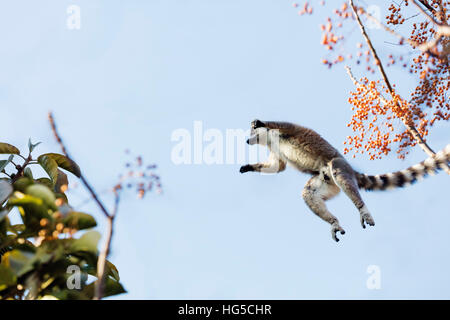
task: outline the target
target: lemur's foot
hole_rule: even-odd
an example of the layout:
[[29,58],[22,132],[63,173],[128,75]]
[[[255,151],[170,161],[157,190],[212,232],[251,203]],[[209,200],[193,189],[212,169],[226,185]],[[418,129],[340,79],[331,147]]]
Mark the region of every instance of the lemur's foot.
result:
[[244,172],[254,171],[254,169],[252,165],[248,164],[247,165],[241,166],[240,169],[240,173],[246,173]]
[[251,127],[252,129],[256,129],[261,127],[265,127],[265,125],[262,121],[255,119],[255,120],[251,122]]
[[366,228],[366,225],[364,224],[367,224],[371,226],[374,226],[375,224],[373,217],[371,216],[369,212],[361,212],[360,215],[360,221],[363,228]]
[[345,230],[340,226],[338,222],[336,222],[331,225],[331,232],[333,240],[336,240],[334,241],[339,242],[339,240],[336,235],[337,232],[339,232],[343,235],[345,234]]

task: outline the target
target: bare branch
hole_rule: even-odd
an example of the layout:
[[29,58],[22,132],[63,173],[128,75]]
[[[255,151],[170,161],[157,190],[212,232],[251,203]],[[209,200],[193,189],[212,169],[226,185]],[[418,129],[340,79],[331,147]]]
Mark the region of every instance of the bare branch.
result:
[[434,11],[434,8],[428,4],[426,0],[419,0],[422,5],[426,7],[426,8],[432,12]]
[[[102,212],[106,217],[109,217],[110,215],[108,211],[101,201],[97,195],[97,194],[93,188],[88,182],[86,178],[81,173],[80,178],[83,184],[88,190],[92,197],[95,201]],[[66,157],[72,160],[57,130],[57,128],[52,114],[51,111],[48,115],[48,118],[55,138],[60,146],[63,153]]]

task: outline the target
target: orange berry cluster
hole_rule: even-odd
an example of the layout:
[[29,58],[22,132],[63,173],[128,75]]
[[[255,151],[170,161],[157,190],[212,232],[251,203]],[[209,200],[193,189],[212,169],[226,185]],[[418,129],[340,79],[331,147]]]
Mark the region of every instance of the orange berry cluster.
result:
[[[299,15],[309,14],[310,16],[313,12],[313,9],[308,2],[305,2],[302,8],[298,12]],[[296,8],[300,7],[299,6],[298,3],[293,3],[293,7]]]
[[[72,238],[73,236],[78,230],[69,223],[63,223],[63,215],[58,211],[53,213],[54,222],[46,218],[42,218],[39,222],[40,228],[36,241],[36,245],[40,245],[44,241],[50,241],[63,238]],[[25,241],[24,239],[20,240],[19,238],[19,243]]]
[[391,4],[388,9],[390,11],[390,15],[386,16],[387,24],[390,24],[395,25],[402,24],[405,22],[405,18],[402,16],[401,11],[401,4],[397,6],[396,6],[393,4]]
[[[399,152],[399,157],[403,158],[407,152],[405,148],[415,141],[410,136],[407,130],[400,133],[395,133],[395,128],[394,124],[396,120],[401,120],[407,123],[411,122],[413,116],[411,112],[409,103],[393,91],[393,99],[388,100],[384,97],[391,96],[390,91],[379,80],[375,81],[370,81],[367,77],[360,79],[360,84],[355,92],[351,92],[351,96],[348,101],[352,106],[353,116],[347,126],[352,128],[355,133],[355,136],[349,136],[345,142],[344,155],[352,151],[354,152],[353,158],[358,153],[362,154],[366,152],[371,160],[378,159],[390,152],[392,143],[400,143]],[[408,142],[402,147],[405,141]]]
[[[352,14],[351,9],[345,1],[340,8],[336,8],[333,12],[335,16],[334,18],[328,17],[325,23],[320,25],[320,28],[322,32],[321,40],[321,44],[330,52],[338,51],[335,49],[339,46],[340,49],[343,49],[341,45],[344,39],[343,32],[343,25],[346,19],[352,18]],[[342,52],[333,54],[334,58],[324,59],[321,62],[331,68],[334,65],[342,62],[346,59],[351,59],[353,55],[349,54],[345,54],[344,50],[339,50]]]
[[[447,37],[442,40],[441,45],[431,49],[430,52],[421,52],[417,57],[413,59],[410,68],[410,73],[418,76],[419,84],[411,94],[411,110],[414,115],[413,121],[415,122],[418,130],[421,134],[426,135],[429,129],[437,121],[446,120],[450,120],[450,106],[448,97],[450,86],[450,68],[448,56],[440,56],[440,49],[450,44],[450,39]],[[433,25],[428,20],[423,22],[413,24],[410,39],[418,44],[422,44],[432,40],[436,32]],[[437,19],[446,23],[450,18],[449,7],[450,9],[450,1],[442,1],[442,8],[439,0],[432,0],[427,3],[434,9],[433,14]],[[443,8],[443,12],[439,10]]]
[[[366,64],[366,69],[368,72],[375,73],[374,62],[368,49],[364,49],[364,45],[360,43],[356,44],[358,50],[355,56],[350,52],[347,51],[343,45],[345,38],[343,34],[349,31],[342,27],[344,26],[346,20],[354,20],[352,9],[347,2],[343,2],[340,7],[333,10],[334,17],[327,17],[326,22],[319,25],[322,32],[321,43],[329,53],[327,58],[323,58],[321,62],[330,68],[337,64],[356,58],[356,63],[360,64],[363,60]],[[361,13],[364,11],[360,8]]]
[[[298,11],[298,15],[302,16],[303,15],[307,14],[311,15],[313,12],[313,8],[307,0],[303,5],[301,9]],[[300,7],[298,3],[295,2],[291,5],[295,8],[299,8]],[[325,1],[323,0],[321,0],[320,3],[323,7],[325,5]]]

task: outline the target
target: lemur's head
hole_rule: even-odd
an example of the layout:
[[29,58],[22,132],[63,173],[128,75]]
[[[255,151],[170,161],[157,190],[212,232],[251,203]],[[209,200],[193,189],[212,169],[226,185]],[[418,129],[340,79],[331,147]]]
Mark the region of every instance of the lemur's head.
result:
[[266,145],[268,144],[269,134],[269,130],[266,126],[265,123],[259,120],[253,120],[251,124],[251,137],[246,142],[250,145],[258,144],[262,145]]

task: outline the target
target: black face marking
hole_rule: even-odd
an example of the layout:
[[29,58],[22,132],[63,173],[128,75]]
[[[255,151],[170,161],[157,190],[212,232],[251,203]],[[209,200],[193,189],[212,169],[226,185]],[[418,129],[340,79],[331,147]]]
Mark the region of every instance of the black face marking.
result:
[[328,175],[324,173],[324,175],[323,176],[325,181],[330,181],[330,177]]
[[263,127],[265,127],[265,125],[262,121],[255,119],[257,120],[254,120],[251,124],[252,128],[255,129]]

